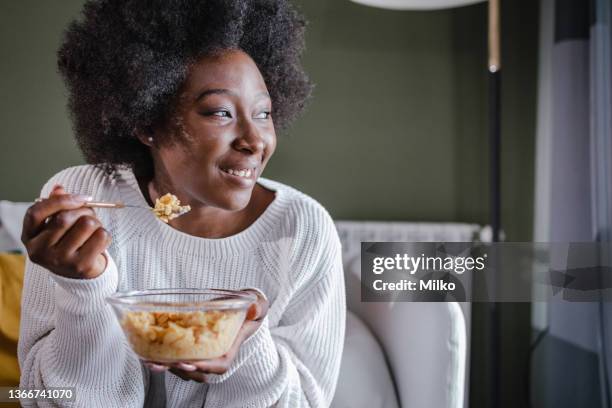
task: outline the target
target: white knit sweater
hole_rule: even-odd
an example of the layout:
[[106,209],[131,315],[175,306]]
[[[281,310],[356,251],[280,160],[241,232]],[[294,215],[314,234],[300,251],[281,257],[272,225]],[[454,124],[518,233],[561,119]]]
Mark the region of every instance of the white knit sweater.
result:
[[[76,387],[76,403],[54,401],[50,404],[39,402],[39,406],[118,407],[269,407],[326,407],[331,403],[338,375],[343,345],[345,314],[345,298],[340,243],[332,220],[323,207],[311,198],[284,184],[261,178],[258,183],[276,192],[275,199],[255,222],[242,232],[223,239],[206,239],[185,234],[158,220],[151,212],[140,209],[97,209],[96,213],[114,239],[107,252],[111,255],[105,272],[93,280],[78,280],[61,277],[27,260],[18,353],[22,373],[20,388]],[[157,288],[238,288],[253,287],[263,290],[270,300],[270,309],[260,328],[244,342],[230,370],[222,375],[209,375],[209,384],[183,380],[169,372],[153,374],[139,360],[129,347],[114,314],[104,298],[117,291]],[[68,192],[92,195],[97,200],[116,201],[147,206],[132,171],[126,170],[112,178],[93,166],[70,167],[55,176],[43,187],[41,196],[46,197],[55,183],[62,184]]]

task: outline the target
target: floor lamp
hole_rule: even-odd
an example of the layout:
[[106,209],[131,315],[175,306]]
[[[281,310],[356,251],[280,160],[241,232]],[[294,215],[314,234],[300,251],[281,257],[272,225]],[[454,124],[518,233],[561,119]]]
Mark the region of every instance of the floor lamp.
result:
[[[488,53],[489,101],[488,109],[489,121],[489,150],[490,156],[489,167],[490,181],[489,185],[490,205],[490,223],[492,230],[492,242],[499,242],[501,227],[501,123],[501,68],[500,35],[500,0],[488,0]],[[490,391],[490,406],[495,407],[500,406],[500,369],[499,358],[500,352],[499,341],[500,329],[499,324],[500,318],[499,305],[491,301],[489,311],[490,337],[489,341],[490,349],[488,365],[492,378],[492,385]],[[397,10],[432,10],[462,6],[481,2],[484,0],[352,0],[353,2],[374,7]],[[491,280],[491,288],[495,289],[498,285],[493,274]]]

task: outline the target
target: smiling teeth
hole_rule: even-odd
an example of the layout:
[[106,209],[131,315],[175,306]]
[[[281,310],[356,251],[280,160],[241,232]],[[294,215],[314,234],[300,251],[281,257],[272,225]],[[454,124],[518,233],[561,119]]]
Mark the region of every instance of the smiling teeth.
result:
[[230,174],[236,176],[250,178],[253,170],[249,169],[236,170],[232,169],[228,169],[224,171]]

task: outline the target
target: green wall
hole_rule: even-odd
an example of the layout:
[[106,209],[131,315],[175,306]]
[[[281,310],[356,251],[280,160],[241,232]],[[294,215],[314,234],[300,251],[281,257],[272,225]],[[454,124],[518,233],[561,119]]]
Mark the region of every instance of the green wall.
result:
[[[304,63],[316,85],[314,97],[305,115],[281,138],[278,150],[264,175],[294,185],[320,200],[337,219],[487,222],[488,196],[486,125],[486,8],[485,4],[434,12],[388,11],[365,7],[347,1],[303,0],[298,3],[310,21]],[[3,171],[0,177],[0,199],[31,200],[47,178],[61,168],[83,162],[73,142],[65,102],[65,91],[56,72],[55,55],[63,27],[79,12],[81,1],[44,2],[30,1],[0,2],[0,37],[3,62],[0,66],[1,114],[3,125],[0,156]],[[514,37],[534,34],[513,26],[505,41],[504,54],[504,174],[503,181],[505,226],[510,240],[526,240],[530,238],[532,213],[535,58],[535,41],[517,46]],[[514,0],[512,7],[523,6],[530,2]],[[528,11],[538,10],[534,4]]]
[[59,46],[62,31],[71,19],[78,14],[83,1],[67,0],[51,1],[0,1],[0,117],[2,128],[0,132],[0,199],[29,201],[37,197],[44,182],[57,171],[67,166],[83,163],[80,154],[73,142],[71,127],[66,108],[65,90],[57,73],[55,52]]
[[452,220],[456,215],[454,200],[456,190],[453,175],[456,159],[456,140],[453,136],[455,93],[453,82],[453,63],[452,12],[424,13],[393,12],[364,7],[346,1],[322,2],[303,1],[303,10],[311,21],[307,37],[306,67],[316,85],[313,100],[305,116],[279,145],[275,162],[271,164],[269,175],[295,184],[321,201],[335,217],[346,219],[427,220]]

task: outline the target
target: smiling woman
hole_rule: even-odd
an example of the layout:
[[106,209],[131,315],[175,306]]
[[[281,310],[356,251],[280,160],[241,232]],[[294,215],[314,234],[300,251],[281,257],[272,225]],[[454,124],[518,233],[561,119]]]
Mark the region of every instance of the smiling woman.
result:
[[275,150],[276,136],[271,114],[272,102],[262,75],[249,55],[236,48],[201,57],[189,65],[187,76],[180,90],[175,112],[165,126],[154,129],[148,134],[137,135],[142,143],[150,147],[154,170],[154,176],[147,187],[151,195],[156,196],[165,191],[173,191],[181,201],[191,207],[192,211],[174,222],[177,228],[192,235],[217,238],[232,235],[243,230],[260,216],[274,198],[273,192],[255,183]]
[[[276,128],[288,126],[303,107],[312,87],[298,61],[303,47],[303,20],[287,1],[105,0],[86,2],[82,20],[70,24],[57,63],[69,89],[69,102],[78,144],[90,164],[66,169],[51,178],[25,217],[22,238],[29,255],[25,275],[19,347],[22,388],[76,387],[76,406],[132,407],[151,406],[328,406],[333,396],[342,354],[345,315],[344,288],[340,244],[331,216],[318,202],[287,185],[260,177],[276,148]],[[210,360],[167,363],[140,360],[130,348],[105,299],[116,292],[167,288],[213,288],[251,292],[252,303],[228,353]],[[168,192],[190,211],[164,222],[142,207],[151,206]],[[90,200],[126,203],[122,209],[90,208],[84,205]],[[55,405],[73,404],[57,399]]]

